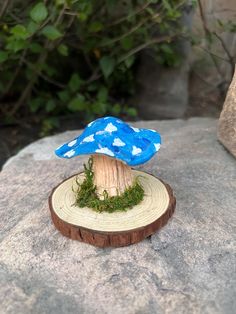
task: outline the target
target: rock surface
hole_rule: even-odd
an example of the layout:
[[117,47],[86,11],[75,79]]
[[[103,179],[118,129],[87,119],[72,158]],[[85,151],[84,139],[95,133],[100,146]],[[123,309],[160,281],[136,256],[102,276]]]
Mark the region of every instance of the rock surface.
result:
[[166,121],[138,122],[137,126],[157,129],[163,136],[163,144],[158,157],[154,157],[149,163],[139,168],[158,176],[171,185],[177,198],[177,207],[174,216],[162,230],[139,244],[123,248],[109,249],[100,249],[65,238],[54,228],[50,218],[47,199],[52,188],[65,178],[81,170],[85,157],[68,160],[56,159],[53,154],[54,148],[77,135],[74,131],[43,139],[28,146],[6,164],[0,175],[0,211],[1,215],[0,228],[0,313],[48,313],[52,314],[71,313],[135,313],[139,314],[152,313],[215,313],[232,314],[236,307],[236,206],[235,201],[236,179],[236,161],[216,140],[216,120],[195,118],[186,121],[180,120]]
[[[156,50],[149,48],[141,52],[141,55],[136,75],[137,91],[131,102],[134,105],[138,107],[140,116],[144,119],[170,119],[183,118],[188,107],[189,93],[189,81],[190,59],[192,48],[190,41],[182,38],[175,41],[175,51],[179,56],[181,60],[180,64],[177,66],[172,66],[162,65],[156,60],[157,54]],[[185,5],[182,9],[182,15],[180,23],[184,29],[190,31],[192,26],[192,20],[194,11],[192,1],[185,1]],[[155,25],[151,30],[155,33]],[[162,43],[160,43],[158,47],[162,47]],[[158,10],[159,5],[158,4],[156,10]],[[168,54],[164,53],[167,58]],[[158,26],[156,30],[158,34]]]
[[169,68],[158,65],[152,56],[143,53],[137,76],[137,84],[138,86],[136,95],[132,101],[132,103],[138,106],[140,116],[144,119],[159,119],[163,118],[167,119],[172,118],[182,118],[186,111],[188,103],[188,90],[189,70],[189,66],[187,63],[175,68]]
[[223,108],[222,112],[221,113],[219,121],[218,134],[219,139],[226,148],[236,157],[236,70],[231,84],[229,88]]

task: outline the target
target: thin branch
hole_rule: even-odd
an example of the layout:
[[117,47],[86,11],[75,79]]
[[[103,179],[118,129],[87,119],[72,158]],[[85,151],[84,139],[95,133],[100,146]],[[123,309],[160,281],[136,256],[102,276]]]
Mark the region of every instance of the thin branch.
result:
[[19,63],[14,73],[11,78],[11,79],[6,87],[5,92],[4,90],[4,95],[7,95],[9,92],[16,79],[20,72],[21,67],[22,67],[24,57],[25,58],[27,51],[27,47],[23,52],[20,58]]
[[[206,19],[204,13],[203,7],[201,1],[202,0],[198,0],[199,10],[204,32],[206,37],[210,36],[211,34],[211,32],[209,28],[208,27]],[[211,53],[210,56],[214,64],[217,71],[221,78],[224,78],[224,76],[218,64],[215,59],[215,58]],[[207,47],[210,48],[208,43]]]
[[154,44],[155,44],[163,42],[170,42],[173,38],[177,36],[177,34],[170,36],[164,36],[156,38],[154,38],[137,47],[136,47],[128,52],[126,55],[118,59],[118,64],[122,62],[126,59],[132,55],[133,55],[142,50]]
[[62,89],[66,87],[67,86],[63,84],[51,78],[50,78],[35,68],[31,63],[27,62],[27,60],[23,59],[23,63],[24,63],[35,72],[36,72],[38,76],[42,78],[46,81],[56,86],[57,87],[62,88]]
[[13,20],[14,19],[17,23],[22,23],[22,19],[21,19],[14,14],[13,12],[9,12],[9,14]]
[[76,16],[74,17],[78,16],[78,13],[76,13],[69,11],[65,11],[64,15],[65,13],[65,15]]
[[[9,114],[13,116],[27,99],[30,95],[33,87],[36,81],[37,81],[38,73],[39,72],[34,72],[31,78],[21,95],[17,102],[15,104]],[[44,63],[47,57],[49,45],[50,44],[48,40],[45,43],[43,52],[39,57],[36,63],[36,64],[40,64]]]
[[208,81],[204,78],[197,72],[194,70],[191,71],[202,81],[206,84],[212,87],[212,90],[216,89],[219,85],[220,83],[221,85],[222,81],[216,84],[212,84],[212,82]]
[[233,77],[235,66],[235,61],[233,57],[230,53],[224,41],[221,36],[220,36],[215,32],[212,33],[215,35],[215,36],[220,42],[228,58],[228,60],[231,66],[231,76]]
[[203,8],[201,1],[202,0],[198,0],[199,10],[202,23],[205,34],[207,37],[210,33],[211,35],[211,32],[208,27],[207,22],[205,18],[205,16]]
[[125,21],[131,17],[135,16],[136,15],[137,15],[148,7],[151,3],[151,1],[149,1],[140,8],[126,16],[122,17],[119,19],[115,21],[109,25],[108,24],[108,28],[109,26],[113,26],[121,23],[124,21]]
[[[164,36],[156,38],[154,38],[151,40],[131,50],[125,55],[119,59],[118,60],[117,64],[119,64],[132,55],[133,55],[142,50],[154,44],[167,41],[171,41],[173,38],[177,36],[178,35],[175,35],[171,36]],[[86,82],[86,84],[90,84],[91,82],[95,81],[101,77],[102,75],[99,71],[99,67],[97,67],[91,76]]]
[[202,50],[208,54],[212,55],[212,56],[217,58],[227,63],[229,63],[229,60],[222,57],[216,54],[211,51],[204,48],[200,46],[197,46],[197,48]]
[[0,12],[0,19],[3,17],[8,7],[10,0],[5,0],[1,7]]
[[[17,111],[30,96],[32,92],[32,90],[36,82],[40,72],[41,71],[37,72],[39,71],[33,73],[31,79],[28,83],[17,102],[15,104],[10,112],[11,115],[14,115]],[[57,43],[52,43],[48,40],[45,41],[45,42],[43,51],[39,57],[36,63],[36,65],[42,64],[46,61],[48,54],[49,50]],[[64,5],[57,18],[55,22],[55,26],[57,26],[61,21],[63,17],[66,7],[66,5]]]
[[[127,32],[116,38],[112,39],[107,42],[104,42],[106,43],[100,45],[100,47],[110,46],[108,45],[113,44],[118,41],[119,41],[124,38],[128,36],[136,31],[146,23],[149,19],[149,17],[145,19],[144,19],[135,26],[132,28]],[[155,18],[159,16],[160,14],[158,13],[156,14],[151,18]]]
[[100,71],[99,73],[99,67],[97,67],[94,71],[90,77],[86,82],[87,85],[93,82],[94,81],[98,80],[102,75]]

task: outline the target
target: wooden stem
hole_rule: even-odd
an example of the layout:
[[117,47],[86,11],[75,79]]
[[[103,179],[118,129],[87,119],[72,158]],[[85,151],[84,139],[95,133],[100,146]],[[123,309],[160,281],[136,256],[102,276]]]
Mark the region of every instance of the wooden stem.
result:
[[132,172],[130,167],[122,162],[113,158],[108,157],[104,155],[93,155],[93,162],[94,182],[95,186],[96,184],[98,196],[102,199],[104,190],[106,190],[109,196],[114,196],[122,194],[125,190],[132,185],[134,180]]

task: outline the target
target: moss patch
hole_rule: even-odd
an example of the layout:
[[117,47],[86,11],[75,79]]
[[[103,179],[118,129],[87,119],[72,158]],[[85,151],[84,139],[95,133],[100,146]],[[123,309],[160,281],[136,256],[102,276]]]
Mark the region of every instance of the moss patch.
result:
[[142,187],[138,181],[138,179],[136,179],[133,185],[127,189],[125,191],[122,195],[109,197],[107,192],[104,190],[104,199],[102,200],[99,199],[96,192],[96,187],[93,182],[94,175],[92,169],[92,158],[90,158],[88,162],[88,166],[84,165],[85,180],[81,184],[77,181],[78,186],[78,190],[75,191],[76,195],[76,200],[75,205],[82,207],[88,207],[100,212],[107,212],[111,213],[117,211],[124,211],[131,208],[136,205],[140,203],[143,199],[144,195],[144,191]]

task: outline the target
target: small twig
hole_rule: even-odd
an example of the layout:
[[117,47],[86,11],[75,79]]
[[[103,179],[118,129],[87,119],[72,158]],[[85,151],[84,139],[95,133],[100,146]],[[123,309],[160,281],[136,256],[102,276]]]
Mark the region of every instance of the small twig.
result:
[[78,16],[78,13],[76,13],[69,11],[65,11],[64,13],[65,15],[76,16],[74,17]]
[[86,61],[88,66],[91,71],[94,71],[94,68],[91,61],[89,57],[89,55],[86,55],[88,54],[84,52],[83,55],[85,59],[85,61]]
[[212,87],[212,90],[216,89],[222,82],[222,79],[221,82],[217,83],[218,84],[213,84],[209,81],[208,81],[202,77],[199,73],[193,70],[192,70],[195,75],[202,81],[206,84]]
[[124,21],[125,21],[131,17],[135,16],[136,15],[137,15],[148,7],[151,3],[151,1],[149,1],[140,8],[130,14],[126,16],[122,17],[119,19],[108,25],[108,27],[116,25],[122,23]]
[[93,83],[91,82],[98,80],[102,75],[100,71],[99,73],[99,67],[97,67],[94,71],[90,77],[86,82],[87,85]]
[[201,1],[202,0],[198,0],[199,10],[202,23],[205,34],[207,36],[211,34],[211,32],[208,27],[207,24],[204,13],[203,7]]
[[14,14],[13,12],[9,12],[9,15],[18,23],[22,23],[22,19],[21,19]]
[[46,81],[56,86],[57,87],[64,89],[67,86],[63,84],[51,78],[50,78],[41,72],[36,69],[33,65],[28,62],[26,61],[28,60],[23,59],[23,63],[24,63],[29,67],[35,72],[39,75],[38,76],[42,78]]
[[132,55],[133,55],[142,50],[154,44],[163,42],[170,41],[175,37],[178,35],[176,33],[175,35],[169,36],[164,36],[156,38],[154,38],[151,40],[131,50],[124,56],[118,59],[118,64],[122,62],[126,59]]
[[5,92],[4,90],[4,95],[7,95],[15,81],[20,72],[21,66],[22,68],[23,60],[27,52],[27,47],[23,52],[20,58],[19,63],[10,81],[6,87]]
[[233,78],[235,66],[235,61],[233,57],[230,53],[224,41],[221,36],[220,36],[215,32],[212,33],[215,35],[215,36],[220,42],[228,58],[228,60],[231,66],[231,75]]
[[[110,46],[108,45],[113,44],[117,42],[118,41],[119,41],[128,36],[136,31],[142,26],[149,20],[149,17],[144,19],[135,26],[132,28],[127,32],[116,38],[112,39],[105,43],[100,45],[100,47]],[[159,16],[160,14],[158,13],[151,17],[154,18],[155,18]]]
[[3,17],[8,7],[10,0],[5,0],[3,4],[1,5],[0,14],[0,19]]
[[[38,77],[41,72],[39,71],[35,71],[32,76],[30,81],[28,83],[17,102],[15,104],[10,112],[11,115],[14,115],[17,111],[22,105],[30,96],[33,88],[36,82]],[[53,43],[52,43],[48,40],[45,41],[45,42],[43,51],[39,57],[35,65],[42,64],[46,61],[48,54],[49,50],[53,47]],[[57,26],[61,21],[63,17],[64,12],[66,8],[66,4],[65,4],[59,14],[55,22],[55,26]]]
[[227,63],[229,63],[229,60],[222,57],[214,53],[213,52],[206,49],[200,46],[197,46],[198,49],[200,49],[209,54],[212,55],[212,56],[222,60],[223,61]]
[[[205,37],[209,37],[211,34],[211,32],[209,28],[208,27],[206,19],[204,13],[203,7],[201,1],[202,0],[198,0],[199,10],[204,32],[205,33]],[[213,55],[211,53],[210,56],[213,62],[218,73],[223,80],[224,76],[220,68]],[[207,47],[210,48],[208,43]]]

